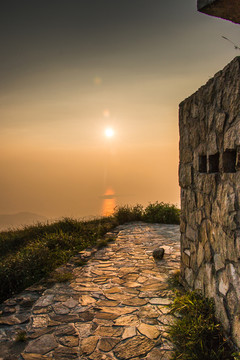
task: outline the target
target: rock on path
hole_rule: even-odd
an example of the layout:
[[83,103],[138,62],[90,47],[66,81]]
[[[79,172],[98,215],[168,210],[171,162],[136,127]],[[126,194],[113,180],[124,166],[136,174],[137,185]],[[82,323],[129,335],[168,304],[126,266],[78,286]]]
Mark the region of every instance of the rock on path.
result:
[[[119,359],[169,360],[171,352],[171,345],[167,339],[167,326],[172,320],[166,307],[170,302],[171,292],[168,288],[167,281],[170,274],[179,269],[180,252],[179,231],[179,225],[167,225],[136,223],[132,223],[116,227],[117,236],[116,241],[105,248],[95,253],[85,266],[79,267],[73,266],[74,279],[66,283],[59,283],[46,290],[32,287],[26,292],[6,301],[3,305],[0,320],[0,360],[39,360],[50,359],[63,360],[80,359],[84,360]],[[160,245],[166,251],[162,261],[155,261],[151,252]],[[24,329],[27,333],[28,341],[21,343],[13,343],[18,331]]]

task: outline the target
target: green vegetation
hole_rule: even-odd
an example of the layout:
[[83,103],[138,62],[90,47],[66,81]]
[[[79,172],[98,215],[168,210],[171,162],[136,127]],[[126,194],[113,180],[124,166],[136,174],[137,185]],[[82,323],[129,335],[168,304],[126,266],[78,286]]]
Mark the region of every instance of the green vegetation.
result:
[[[87,221],[82,221],[66,218],[51,224],[40,224],[12,231],[0,232],[0,302],[47,276],[55,269],[69,260],[73,255],[86,248],[95,246],[99,249],[107,245],[113,238],[103,239],[104,235],[118,225],[128,222],[135,221],[141,221],[167,223],[179,223],[179,219],[180,211],[173,205],[156,202],[148,205],[145,209],[140,205],[117,207],[113,216]],[[70,280],[69,275],[63,274],[62,279],[57,281],[65,281]],[[76,260],[78,266],[84,265],[83,260]]]
[[75,277],[74,276],[71,272],[67,271],[54,271],[51,275],[51,279],[49,279],[53,282],[66,282],[71,280]]
[[103,237],[104,234],[114,228],[117,224],[115,219],[113,217],[87,221],[79,221],[67,218],[53,224],[27,227],[25,229],[0,233],[0,281],[1,285],[0,290],[0,302],[31,285],[46,276],[59,266],[68,261],[71,256],[88,247],[93,247],[99,238]]
[[180,224],[180,210],[174,205],[168,204],[161,202],[154,202],[156,203],[151,203],[144,209],[142,205],[129,206],[127,205],[116,208],[115,217],[120,224],[127,222],[136,221],[142,221],[152,223],[175,224]]
[[176,316],[176,320],[175,324],[171,325],[169,332],[170,339],[174,346],[174,352],[171,360],[233,360],[238,358],[234,358],[230,347],[228,341],[224,336],[221,325],[217,322],[214,316],[214,305],[213,301],[202,297],[199,293],[190,291],[185,293],[179,292],[177,293],[173,303],[170,307],[171,308],[170,313]]

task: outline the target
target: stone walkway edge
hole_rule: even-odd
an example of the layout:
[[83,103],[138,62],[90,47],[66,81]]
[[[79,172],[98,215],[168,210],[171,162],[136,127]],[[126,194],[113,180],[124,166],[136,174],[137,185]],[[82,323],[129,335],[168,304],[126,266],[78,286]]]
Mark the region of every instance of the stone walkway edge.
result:
[[[167,329],[173,320],[166,305],[170,304],[172,293],[168,286],[167,280],[172,273],[180,269],[180,234],[178,225],[149,224],[138,222],[119,226],[106,236],[116,235],[116,240],[104,248],[92,254],[88,249],[78,254],[79,258],[90,258],[86,264],[80,267],[71,262],[66,265],[73,272],[73,279],[65,283],[57,283],[50,288],[45,289],[38,285],[31,287],[22,293],[4,302],[1,307],[0,326],[0,360],[99,360],[103,359],[122,360],[127,359],[170,360],[172,347],[168,339]],[[165,252],[163,260],[155,261],[152,255],[153,250],[159,247],[164,248]],[[18,338],[24,340],[26,331],[26,341],[15,341]]]

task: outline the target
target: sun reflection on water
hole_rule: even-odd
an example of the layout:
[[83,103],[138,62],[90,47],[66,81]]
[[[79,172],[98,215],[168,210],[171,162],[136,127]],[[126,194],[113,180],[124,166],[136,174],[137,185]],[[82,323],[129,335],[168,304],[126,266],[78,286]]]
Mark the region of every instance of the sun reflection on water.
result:
[[102,209],[102,216],[109,216],[113,214],[116,206],[115,192],[114,191],[112,188],[108,188],[105,193],[103,197],[104,199]]

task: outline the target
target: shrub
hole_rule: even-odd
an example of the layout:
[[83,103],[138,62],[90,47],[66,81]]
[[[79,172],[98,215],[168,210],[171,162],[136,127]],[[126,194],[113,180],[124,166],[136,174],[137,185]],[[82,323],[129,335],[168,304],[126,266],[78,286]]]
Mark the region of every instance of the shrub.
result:
[[174,205],[166,204],[162,202],[159,203],[157,202],[153,203],[151,203],[146,207],[144,212],[143,219],[144,221],[154,223],[175,224],[179,224],[180,222],[180,210]]
[[114,216],[120,225],[127,222],[138,221],[143,221],[151,223],[177,224],[181,223],[180,222],[180,211],[175,205],[167,204],[160,202],[154,202],[156,203],[151,203],[144,209],[142,205],[128,206],[128,205],[117,207],[115,210]]
[[214,305],[213,301],[205,298],[196,292],[188,292],[184,294],[178,294],[170,306],[172,314],[177,316],[177,320],[170,328],[169,333],[170,339],[174,346],[174,352],[171,359],[175,360],[179,359],[184,360],[233,360],[230,347],[225,337],[224,338],[222,327],[216,320],[214,314]]
[[143,216],[143,209],[142,205],[138,205],[138,204],[134,206],[125,205],[125,206],[116,207],[114,214],[114,216],[118,222],[119,224],[123,224],[127,222],[137,221],[141,221]]

